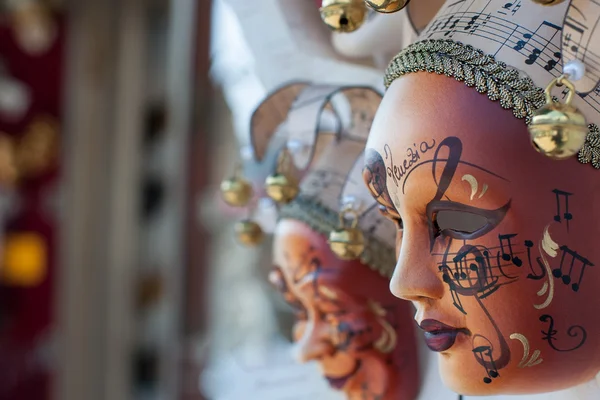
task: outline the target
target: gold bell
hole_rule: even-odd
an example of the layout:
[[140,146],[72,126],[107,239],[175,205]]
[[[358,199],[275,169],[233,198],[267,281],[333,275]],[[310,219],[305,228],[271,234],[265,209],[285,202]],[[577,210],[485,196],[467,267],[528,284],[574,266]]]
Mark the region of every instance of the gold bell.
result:
[[551,6],[559,4],[563,2],[565,0],[531,0],[535,3],[541,5],[547,6]]
[[[583,147],[588,131],[588,127],[584,115],[571,105],[575,90],[572,83],[562,76],[552,80],[545,90],[546,104],[536,111],[533,116],[528,128],[533,144],[537,151],[553,159],[565,159],[574,155]],[[556,85],[565,85],[569,90],[565,104],[552,102],[551,89]]]
[[367,13],[367,9],[363,1],[364,0],[323,0],[320,10],[321,18],[327,26],[336,31],[343,32],[352,32],[358,29],[365,21]]
[[249,219],[245,219],[236,223],[234,227],[235,232],[238,240],[243,245],[252,247],[257,245],[261,243],[264,238],[264,234],[262,228],[255,222]]
[[299,192],[299,182],[289,173],[284,172],[291,170],[289,163],[291,160],[289,151],[286,147],[279,156],[277,168],[275,173],[268,176],[265,182],[265,191],[270,198],[276,202],[286,204],[293,200]]
[[233,177],[226,179],[221,182],[220,188],[223,199],[228,204],[235,207],[242,207],[248,204],[253,195],[253,189],[251,184],[246,180],[239,176],[239,168],[236,168],[236,171]]
[[265,189],[268,196],[275,201],[279,203],[288,203],[294,199],[299,192],[299,187],[297,182],[294,178],[282,173],[276,173],[267,177],[265,185]]
[[[364,250],[365,246],[365,241],[364,236],[361,230],[357,228],[359,217],[358,213],[353,208],[346,208],[340,212],[339,219],[340,227],[337,229],[330,232],[328,242],[333,253],[339,258],[343,260],[354,260],[360,257]],[[346,213],[352,213],[354,218],[352,222],[351,227],[347,227],[345,223],[344,217]]]
[[382,13],[393,13],[402,10],[408,4],[410,0],[365,0],[366,5],[373,10]]

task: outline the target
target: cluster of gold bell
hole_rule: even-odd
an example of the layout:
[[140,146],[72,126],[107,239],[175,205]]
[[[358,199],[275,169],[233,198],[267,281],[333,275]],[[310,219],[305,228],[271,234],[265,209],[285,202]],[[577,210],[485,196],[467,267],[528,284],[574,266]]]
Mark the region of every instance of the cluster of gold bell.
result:
[[[365,248],[365,240],[363,232],[358,227],[359,216],[357,211],[350,206],[345,206],[339,214],[339,228],[331,231],[329,235],[328,243],[333,253],[340,259],[348,261],[360,258]],[[345,219],[345,214],[352,214],[353,218],[350,226],[347,226]]]
[[[552,80],[545,90],[546,104],[535,112],[528,127],[532,142],[537,151],[553,159],[565,159],[574,156],[584,145],[588,131],[588,125],[583,114],[576,109],[571,103],[576,89],[564,75]],[[565,103],[554,102],[551,93],[552,87],[565,85],[568,91]]]
[[[226,179],[221,182],[220,189],[223,200],[232,207],[245,207],[249,204],[253,197],[254,192],[251,183],[242,177],[240,172],[241,168],[238,165],[232,177]],[[254,221],[248,218],[236,223],[234,228],[236,236],[240,243],[249,246],[255,246],[262,242],[264,235],[261,227]]]
[[409,0],[323,0],[320,10],[321,17],[325,24],[332,29],[339,32],[352,32],[358,29],[364,22],[367,16],[367,7],[382,13],[392,13],[400,10],[408,4]]

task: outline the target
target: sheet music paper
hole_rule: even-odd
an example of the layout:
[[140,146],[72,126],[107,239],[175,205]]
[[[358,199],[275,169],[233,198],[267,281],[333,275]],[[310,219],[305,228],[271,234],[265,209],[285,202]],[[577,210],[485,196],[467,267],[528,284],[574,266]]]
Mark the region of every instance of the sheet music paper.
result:
[[588,93],[594,90],[600,81],[600,71],[599,67],[600,59],[600,28],[598,25],[600,22],[600,3],[595,0],[571,0],[565,19],[563,26],[562,39],[562,48],[563,64],[571,60],[578,59],[586,65],[586,76],[579,81],[575,82],[577,91],[581,93]]
[[[308,166],[313,156],[319,128],[320,115],[323,111],[333,93],[339,90],[339,86],[325,85],[311,85],[300,93],[293,103],[290,109],[287,117],[288,135],[288,142],[294,142],[301,147],[298,152],[293,153],[293,158],[295,166],[300,170],[305,170]],[[339,116],[336,115],[339,121]]]
[[[555,78],[562,74],[563,25],[570,2],[565,2],[552,6],[541,6],[529,0],[448,0],[418,39],[449,39],[471,45],[524,72],[540,87],[544,88]],[[586,117],[589,123],[600,123],[600,90],[597,88],[587,94],[581,93],[573,98],[573,103]],[[585,42],[585,38],[590,38],[592,34],[596,35],[595,24],[587,36],[576,43],[583,43],[577,54],[586,54],[585,61],[589,77],[594,80],[600,69],[600,60]],[[567,91],[556,90],[552,93],[562,100],[566,99]],[[585,10],[591,10],[591,5],[597,6],[589,0],[581,0],[585,6]],[[581,80],[574,82],[578,90],[586,85],[586,81]],[[593,19],[593,13],[585,18]],[[572,3],[577,6],[579,1]],[[575,39],[571,34],[571,41]]]
[[320,203],[331,210],[336,211],[340,210],[339,201],[341,192],[348,177],[349,172],[354,164],[357,157],[359,157],[364,148],[365,143],[347,140],[331,143],[314,163],[311,167],[310,171],[304,178],[301,184],[301,191],[304,196],[318,198]]
[[[295,166],[302,171],[307,168],[312,158],[318,133],[324,131],[319,125],[321,116],[327,105],[339,121],[338,128],[340,137],[366,142],[374,116],[382,98],[381,94],[369,87],[344,87],[328,85],[312,85],[300,93],[292,105],[286,121],[289,128],[289,141],[301,145],[302,150],[293,155]],[[342,112],[337,113],[335,102],[336,98],[345,102],[349,108],[348,120],[342,120]]]
[[250,124],[250,140],[257,161],[262,161],[265,155],[268,146],[273,136],[277,131],[279,126],[286,120],[291,106],[297,98],[309,85],[308,83],[298,82],[294,82],[273,90],[260,104],[252,114]]
[[[328,85],[312,85],[301,92],[293,104],[285,124],[289,130],[289,141],[301,142],[304,150],[292,154],[296,168],[302,170],[311,166],[309,171],[302,181],[301,190],[304,196],[318,198],[319,203],[334,211],[342,210],[348,198],[354,199],[353,207],[359,214],[359,226],[365,232],[380,239],[391,247],[395,244],[395,227],[380,214],[372,197],[362,179],[362,172],[364,161],[364,147],[377,109],[381,101],[381,94],[371,88],[365,87],[339,87]],[[328,104],[335,113],[337,107],[341,106],[340,101],[333,101],[338,95],[337,100],[344,100],[349,110],[348,116],[340,110],[336,115],[340,118],[340,131],[336,140],[328,145],[316,160],[311,164],[318,135],[324,133],[319,127],[320,116]]]

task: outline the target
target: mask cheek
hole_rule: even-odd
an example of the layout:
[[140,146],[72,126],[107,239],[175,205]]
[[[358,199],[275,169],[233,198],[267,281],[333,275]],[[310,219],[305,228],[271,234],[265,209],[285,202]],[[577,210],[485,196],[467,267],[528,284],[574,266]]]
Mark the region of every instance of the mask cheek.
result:
[[376,343],[383,333],[379,323],[373,318],[356,318],[351,320],[346,319],[338,322],[333,325],[333,341],[339,350],[354,354],[358,356],[366,352],[376,349]]

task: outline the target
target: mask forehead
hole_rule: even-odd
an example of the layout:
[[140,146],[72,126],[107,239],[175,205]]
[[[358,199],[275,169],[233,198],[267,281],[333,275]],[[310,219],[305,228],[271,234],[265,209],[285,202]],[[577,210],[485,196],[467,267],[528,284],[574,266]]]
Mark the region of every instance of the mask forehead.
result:
[[[453,153],[460,152],[460,162],[450,182],[450,191],[462,202],[471,202],[475,205],[487,198],[507,196],[494,196],[495,192],[503,193],[507,191],[516,165],[537,160],[538,155],[528,143],[526,128],[517,120],[507,126],[499,123],[504,111],[499,112],[493,104],[479,110],[476,117],[468,105],[471,100],[471,92],[462,89],[459,83],[445,77],[427,76],[434,79],[422,79],[426,74],[416,74],[393,83],[388,91],[374,122],[367,148],[379,153],[384,165],[378,167],[381,176],[385,171],[385,180],[390,196],[396,205],[406,193],[417,194],[432,198],[437,190],[436,181],[441,177],[451,150],[449,146],[439,146],[448,137],[456,137],[461,142],[454,146]],[[441,89],[448,89],[450,95],[444,98],[431,98],[430,93]],[[515,141],[523,144],[521,152],[513,145]],[[421,89],[413,94],[415,88]],[[507,199],[498,199],[501,203]],[[405,93],[412,93],[409,98]],[[459,91],[460,95],[452,96]]]

